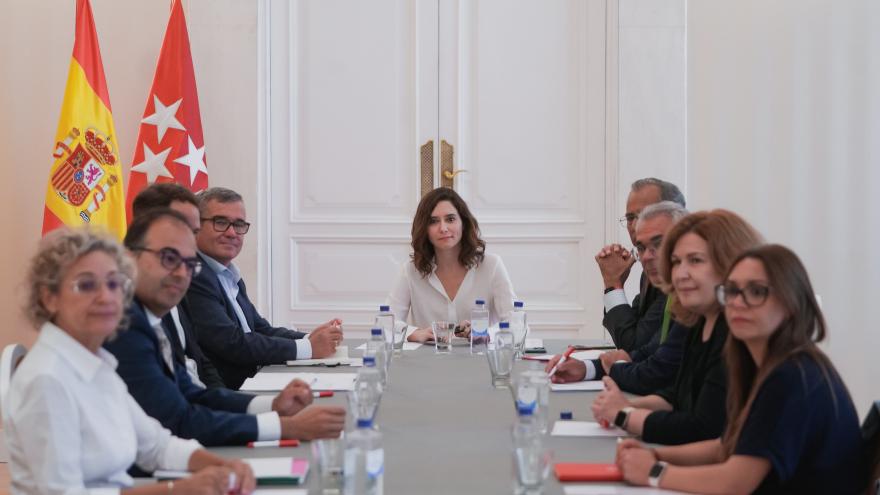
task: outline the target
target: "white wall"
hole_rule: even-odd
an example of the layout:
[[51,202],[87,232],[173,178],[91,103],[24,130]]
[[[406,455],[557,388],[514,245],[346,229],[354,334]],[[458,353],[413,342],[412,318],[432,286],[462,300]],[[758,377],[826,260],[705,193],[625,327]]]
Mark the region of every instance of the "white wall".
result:
[[880,242],[880,62],[880,4],[874,0],[793,0],[769,2],[762,0],[696,0],[688,5],[688,199],[695,208],[725,207],[737,211],[759,228],[769,240],[791,246],[805,262],[816,290],[822,297],[830,329],[830,355],[849,387],[862,415],[872,400],[880,399],[880,359],[880,333],[872,305],[876,302],[880,271],[876,250]]
[[[75,2],[52,0],[0,0],[0,166],[4,176],[0,183],[0,229],[5,235],[0,258],[0,314],[4,314],[4,324],[0,332],[0,346],[15,342],[31,343],[36,335],[21,315],[22,292],[26,263],[40,238],[44,197],[54,139],[74,40]],[[211,185],[232,185],[250,200],[256,195],[257,57],[257,2],[232,0],[184,1],[188,24],[201,107]],[[92,0],[93,13],[102,53],[120,151],[127,172],[169,14],[170,1]],[[256,273],[256,229],[251,243],[246,245],[242,263],[245,273]]]

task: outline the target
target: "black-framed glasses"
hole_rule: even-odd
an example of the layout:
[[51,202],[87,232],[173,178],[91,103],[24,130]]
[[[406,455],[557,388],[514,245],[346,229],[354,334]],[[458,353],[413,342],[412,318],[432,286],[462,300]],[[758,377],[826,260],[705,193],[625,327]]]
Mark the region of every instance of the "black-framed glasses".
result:
[[742,296],[742,299],[745,305],[750,308],[761,306],[765,303],[771,290],[771,287],[764,285],[751,282],[746,284],[746,286],[741,288],[731,282],[716,286],[716,296],[719,303],[723,306],[731,304],[738,296]]
[[657,236],[649,241],[647,245],[637,242],[631,252],[636,260],[640,261],[645,252],[649,252],[653,255],[656,256],[659,251],[663,241],[663,236]]
[[124,294],[130,289],[132,282],[130,278],[121,273],[116,273],[107,276],[103,281],[93,275],[87,274],[82,275],[71,282],[71,287],[74,292],[79,294],[92,295],[98,292],[103,284],[110,292]]
[[201,272],[202,264],[198,257],[184,258],[175,248],[166,247],[156,250],[144,247],[132,248],[132,251],[145,251],[155,254],[159,259],[162,266],[172,272],[176,270],[181,264],[185,265],[187,270],[195,277]]
[[231,225],[235,233],[242,235],[247,233],[251,224],[242,220],[231,221],[229,218],[221,216],[217,216],[210,218],[201,218],[201,222],[211,221],[213,227],[216,232],[226,232]]
[[637,220],[639,215],[635,213],[628,213],[618,219],[621,226],[627,228],[629,225]]

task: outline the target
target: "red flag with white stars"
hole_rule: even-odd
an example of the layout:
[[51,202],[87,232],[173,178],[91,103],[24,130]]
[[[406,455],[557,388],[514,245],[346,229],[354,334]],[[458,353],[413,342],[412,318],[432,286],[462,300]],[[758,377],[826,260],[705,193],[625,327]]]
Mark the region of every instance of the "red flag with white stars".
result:
[[128,185],[126,208],[129,220],[131,219],[131,202],[142,189],[155,182],[178,182],[196,193],[208,187],[208,176],[197,92],[184,11],[180,0],[173,0],[169,22],[166,31],[153,82],[139,130]]

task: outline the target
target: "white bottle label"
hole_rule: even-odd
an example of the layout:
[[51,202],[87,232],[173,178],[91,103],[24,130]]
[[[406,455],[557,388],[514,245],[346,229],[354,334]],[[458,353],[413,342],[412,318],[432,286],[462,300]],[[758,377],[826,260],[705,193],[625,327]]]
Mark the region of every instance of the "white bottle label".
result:
[[377,478],[382,476],[384,471],[384,449],[375,449],[367,452],[366,459],[366,469],[367,473],[370,478]]

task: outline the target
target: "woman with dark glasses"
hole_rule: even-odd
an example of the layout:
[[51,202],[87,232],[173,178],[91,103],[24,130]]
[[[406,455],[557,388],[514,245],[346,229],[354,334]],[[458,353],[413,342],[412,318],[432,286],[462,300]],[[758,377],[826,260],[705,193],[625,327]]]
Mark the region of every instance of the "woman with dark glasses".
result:
[[716,293],[730,328],[724,354],[729,374],[727,398],[727,427],[722,438],[673,447],[648,449],[632,439],[624,442],[618,448],[617,462],[630,483],[703,493],[744,493],[859,494],[867,484],[867,476],[861,455],[861,439],[857,414],[847,389],[829,359],[816,345],[826,335],[826,325],[805,269],[795,254],[783,246],[765,245],[745,252],[739,256]]

